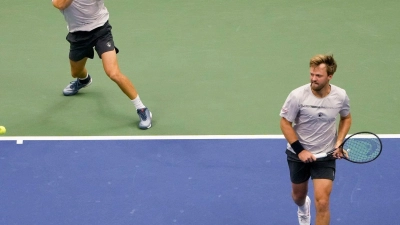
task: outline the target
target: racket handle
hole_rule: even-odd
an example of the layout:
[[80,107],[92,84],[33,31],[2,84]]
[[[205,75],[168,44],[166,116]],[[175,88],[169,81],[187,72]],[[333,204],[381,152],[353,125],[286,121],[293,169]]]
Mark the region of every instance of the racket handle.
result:
[[319,154],[314,154],[314,155],[318,160],[318,158],[322,158],[327,157],[327,153],[317,153]]

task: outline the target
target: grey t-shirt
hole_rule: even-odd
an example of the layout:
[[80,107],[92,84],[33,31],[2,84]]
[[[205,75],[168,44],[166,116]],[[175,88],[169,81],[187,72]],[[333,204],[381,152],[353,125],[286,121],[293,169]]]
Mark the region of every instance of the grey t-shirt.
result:
[[64,17],[68,25],[67,27],[69,32],[84,31],[90,31],[105,24],[109,18],[109,13],[107,9],[104,4],[104,0],[74,0],[69,7],[63,10],[60,10]]
[[[348,97],[345,90],[331,84],[331,90],[329,94],[323,98],[316,97],[312,92],[310,84],[306,84],[292,91],[287,98],[280,112],[280,116],[293,123],[293,127],[298,136],[300,142],[306,150],[308,150],[313,153],[327,152],[334,149],[337,137],[336,119],[339,114],[343,117],[347,116],[350,112],[349,98]],[[295,153],[288,142],[287,149]]]

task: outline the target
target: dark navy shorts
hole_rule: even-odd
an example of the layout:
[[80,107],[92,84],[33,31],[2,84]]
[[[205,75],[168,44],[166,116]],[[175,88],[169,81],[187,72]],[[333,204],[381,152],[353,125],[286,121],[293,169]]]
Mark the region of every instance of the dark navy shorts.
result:
[[79,61],[87,57],[93,59],[94,57],[94,49],[95,49],[100,59],[103,53],[110,51],[116,50],[116,54],[120,51],[114,45],[113,37],[111,31],[112,27],[107,20],[107,22],[104,25],[95,29],[91,31],[79,31],[71,33],[71,32],[67,35],[66,39],[70,44],[69,59],[73,61]]
[[290,176],[291,182],[295,184],[299,184],[307,181],[311,176],[311,179],[328,179],[333,181],[335,178],[336,164],[336,160],[332,159],[326,160],[320,160],[309,163],[304,163],[300,161],[296,154],[293,153],[288,150],[286,150],[288,166],[289,166]]

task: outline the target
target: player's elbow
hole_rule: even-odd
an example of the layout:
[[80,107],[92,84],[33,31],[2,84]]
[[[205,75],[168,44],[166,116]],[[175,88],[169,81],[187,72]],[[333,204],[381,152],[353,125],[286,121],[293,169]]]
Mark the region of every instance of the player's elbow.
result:
[[70,4],[66,3],[68,2],[63,1],[53,0],[52,3],[54,7],[60,10],[63,10],[69,7]]
[[340,120],[345,121],[351,124],[352,120],[352,118],[350,112],[347,116],[343,117],[340,118],[342,119]]
[[65,10],[63,9],[68,8],[64,6],[53,2],[53,6],[58,9],[61,10]]

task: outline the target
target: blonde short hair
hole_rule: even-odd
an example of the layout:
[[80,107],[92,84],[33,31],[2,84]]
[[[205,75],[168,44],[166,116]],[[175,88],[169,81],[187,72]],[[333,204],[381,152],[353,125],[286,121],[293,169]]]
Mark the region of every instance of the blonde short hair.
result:
[[317,55],[316,55],[310,59],[310,67],[315,67],[320,65],[321,64],[325,64],[327,69],[327,74],[329,75],[333,75],[335,72],[337,68],[337,64],[334,58],[333,59],[333,55],[327,55],[319,54]]

